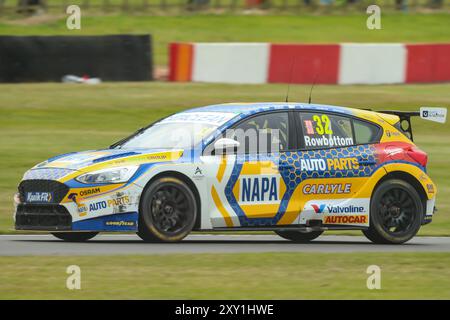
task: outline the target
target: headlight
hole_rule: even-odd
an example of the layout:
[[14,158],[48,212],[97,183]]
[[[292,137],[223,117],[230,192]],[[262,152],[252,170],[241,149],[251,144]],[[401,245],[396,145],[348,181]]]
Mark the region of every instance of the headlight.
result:
[[134,174],[137,170],[139,166],[128,166],[124,167],[118,167],[99,170],[84,174],[76,178],[76,180],[82,183],[89,184],[115,183],[120,183],[127,182]]

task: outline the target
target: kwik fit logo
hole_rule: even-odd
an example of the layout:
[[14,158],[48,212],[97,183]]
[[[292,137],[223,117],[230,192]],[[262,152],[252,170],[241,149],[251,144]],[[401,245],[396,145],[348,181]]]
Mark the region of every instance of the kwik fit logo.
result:
[[51,202],[53,197],[51,192],[28,192],[26,195],[26,202],[49,203],[50,202]]

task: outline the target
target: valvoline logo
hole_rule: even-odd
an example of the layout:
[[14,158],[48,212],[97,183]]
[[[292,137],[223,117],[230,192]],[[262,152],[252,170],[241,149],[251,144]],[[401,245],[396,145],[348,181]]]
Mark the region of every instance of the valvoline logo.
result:
[[363,206],[347,205],[343,206],[339,205],[331,205],[321,204],[320,206],[315,204],[311,204],[311,205],[315,212],[319,214],[324,212],[326,209],[327,213],[336,214],[343,214],[360,213],[364,213],[365,211],[365,207]]
[[326,205],[324,204],[322,204],[319,206],[315,204],[310,205],[312,206],[316,214],[317,213],[323,213],[323,212],[326,207]]

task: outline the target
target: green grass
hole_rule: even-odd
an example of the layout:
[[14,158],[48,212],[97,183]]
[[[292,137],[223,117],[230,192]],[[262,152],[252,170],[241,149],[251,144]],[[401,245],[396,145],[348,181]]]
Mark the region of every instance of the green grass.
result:
[[[24,172],[35,164],[55,155],[67,152],[104,148],[120,138],[149,123],[165,115],[191,107],[233,101],[283,101],[286,90],[286,85],[232,85],[208,84],[140,83],[106,83],[96,86],[48,84],[0,85],[0,232],[8,232],[13,228],[12,215],[13,210],[12,197]],[[328,86],[318,85],[313,91],[313,102],[365,108],[415,110],[420,106],[449,106],[450,96],[450,84],[433,85],[373,86]],[[429,173],[438,186],[438,212],[433,223],[422,228],[420,235],[450,235],[450,172],[447,167],[450,156],[450,126],[414,119],[413,124],[417,144],[429,154]],[[310,87],[294,85],[290,89],[292,101],[306,101]]]
[[382,15],[382,30],[367,30],[366,25],[367,15],[363,12],[358,14],[329,16],[307,15],[279,15],[261,16],[253,15],[247,16],[237,15],[189,15],[165,17],[161,16],[125,15],[82,16],[82,30],[67,30],[64,16],[50,16],[39,20],[35,18],[24,20],[0,20],[0,35],[83,35],[129,33],[134,34],[152,34],[154,39],[154,60],[156,65],[167,65],[167,49],[168,43],[177,41],[192,42],[245,41],[249,42],[308,43],[369,42],[447,42],[450,38],[450,14],[441,13],[437,14],[414,14],[392,13]]
[[[450,299],[450,255],[446,253],[382,253],[360,254],[276,253],[218,254],[128,256],[124,258],[119,256],[85,257],[0,257],[0,299],[181,299]],[[66,285],[66,268],[70,265],[78,265],[81,269],[81,290],[67,290]],[[381,290],[369,290],[366,286],[367,276],[366,271],[368,266],[373,264],[381,267]]]

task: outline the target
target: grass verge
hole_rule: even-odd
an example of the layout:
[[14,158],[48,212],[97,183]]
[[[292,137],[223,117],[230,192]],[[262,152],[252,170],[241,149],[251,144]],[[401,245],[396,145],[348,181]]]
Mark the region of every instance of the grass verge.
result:
[[[381,253],[359,254],[281,253],[254,253],[252,254],[219,254],[128,256],[126,258],[117,256],[93,257],[0,257],[0,299],[265,299],[450,299],[450,253]],[[66,267],[74,264],[81,267],[81,290],[67,290],[66,285]],[[368,290],[366,286],[367,276],[366,272],[368,265],[378,265],[381,269],[381,290]]]

